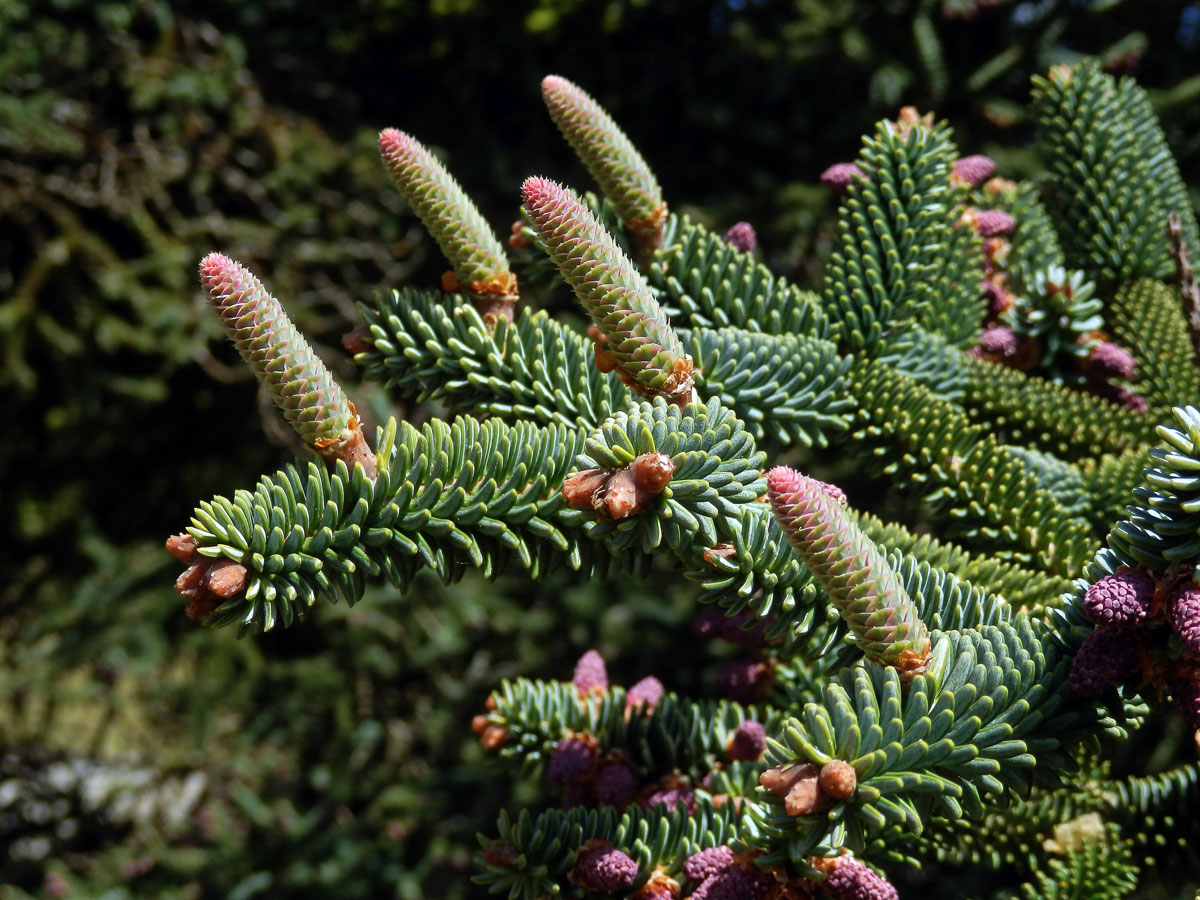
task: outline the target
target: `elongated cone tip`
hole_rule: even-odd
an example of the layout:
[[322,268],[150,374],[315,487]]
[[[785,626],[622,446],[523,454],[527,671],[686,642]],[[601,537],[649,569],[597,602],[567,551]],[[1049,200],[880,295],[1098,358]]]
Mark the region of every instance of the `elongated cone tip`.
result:
[[768,471],[767,479],[768,494],[772,500],[783,495],[792,493],[803,488],[809,479],[801,473],[787,466],[777,466]]
[[548,94],[569,91],[577,91],[581,90],[572,82],[558,75],[548,75],[543,78],[541,85],[543,94]]
[[411,154],[414,149],[423,149],[415,140],[405,133],[395,128],[386,128],[379,133],[379,146],[382,154],[387,158],[393,158],[403,155]]
[[539,210],[549,203],[555,203],[567,198],[567,193],[564,187],[550,179],[539,176],[530,176],[523,182],[521,190],[523,202],[532,213],[535,208]]
[[252,286],[241,282],[254,278],[252,274],[241,264],[220,252],[211,252],[201,260],[199,268],[200,277],[213,305],[220,307],[218,290],[224,288],[223,294],[226,298],[232,291]]

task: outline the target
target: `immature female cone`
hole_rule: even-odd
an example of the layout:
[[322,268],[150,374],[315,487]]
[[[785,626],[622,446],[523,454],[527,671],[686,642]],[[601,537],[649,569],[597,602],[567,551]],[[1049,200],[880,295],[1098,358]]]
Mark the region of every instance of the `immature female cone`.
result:
[[220,253],[211,253],[200,262],[200,276],[212,305],[238,350],[266,387],[291,427],[331,465],[340,458],[351,468],[359,462],[372,480],[376,475],[375,457],[367,446],[353,406],[309,344],[290,321],[280,304],[248,269]]
[[639,256],[647,256],[662,245],[663,227],[668,213],[657,180],[643,158],[620,128],[595,100],[573,83],[558,76],[550,75],[542,81],[542,93],[552,118],[574,151],[600,186],[625,224]]
[[452,266],[443,283],[447,290],[465,292],[473,301],[486,321],[501,316],[512,322],[513,306],[518,298],[516,276],[511,272],[502,246],[480,213],[456,181],[426,148],[410,136],[395,129],[385,129],[379,136],[380,149],[385,165],[405,200],[429,231]]
[[775,517],[802,560],[828,593],[866,657],[896,668],[906,682],[922,672],[928,663],[930,644],[927,629],[894,572],[871,540],[864,535],[820,482],[782,465],[771,470],[767,475],[768,495]]
[[597,363],[603,370],[608,362],[626,384],[645,397],[661,396],[682,407],[694,399],[692,361],[642,276],[574,193],[545,178],[531,177],[521,187],[525,210],[550,255],[592,319],[598,331]]

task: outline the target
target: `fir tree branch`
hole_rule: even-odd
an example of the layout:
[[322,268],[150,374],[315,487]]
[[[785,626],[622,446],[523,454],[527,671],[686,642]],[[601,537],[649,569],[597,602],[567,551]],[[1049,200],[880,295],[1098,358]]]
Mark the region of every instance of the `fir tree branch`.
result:
[[968,359],[965,368],[969,379],[963,405],[972,422],[992,428],[1005,442],[1039,449],[1070,460],[1098,457],[1108,453],[1118,453],[1150,440],[1153,426],[1148,417],[1082,393],[986,360]]
[[829,321],[818,294],[802,290],[775,275],[748,253],[741,253],[728,243],[702,226],[684,219],[678,229],[678,236],[657,253],[646,277],[652,287],[660,291],[665,302],[673,306],[672,313],[691,326],[715,328],[735,327],[766,334],[806,335],[821,338],[829,337]]

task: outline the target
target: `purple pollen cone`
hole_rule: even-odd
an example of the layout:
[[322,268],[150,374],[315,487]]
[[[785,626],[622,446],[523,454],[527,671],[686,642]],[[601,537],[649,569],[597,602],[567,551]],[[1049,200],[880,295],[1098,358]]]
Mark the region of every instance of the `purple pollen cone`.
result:
[[683,868],[684,873],[687,878],[694,881],[702,881],[722,871],[734,863],[734,854],[732,849],[725,845],[719,845],[698,852],[689,857],[685,862]]
[[1135,667],[1137,660],[1137,642],[1121,629],[1104,626],[1100,626],[1083,641],[1072,662],[1069,674],[1072,685],[1078,693],[1086,697],[1096,696],[1125,679]]
[[559,742],[550,757],[547,769],[547,779],[551,785],[562,787],[585,776],[591,768],[596,754],[591,744],[579,737],[569,737]]
[[1200,655],[1200,588],[1190,587],[1180,592],[1171,602],[1170,619],[1171,627],[1178,635],[1184,646],[1193,654]]
[[1119,627],[1128,627],[1140,622],[1147,616],[1154,589],[1153,581],[1148,576],[1133,572],[1104,576],[1087,589],[1082,605],[1084,613],[1094,623]]
[[838,900],[898,900],[898,893],[893,885],[859,860],[852,857],[843,857],[828,875],[823,886]]
[[765,730],[763,725],[759,722],[747,720],[739,724],[733,733],[729,741],[728,752],[730,759],[736,761],[741,760],[746,761],[758,759],[765,749]]

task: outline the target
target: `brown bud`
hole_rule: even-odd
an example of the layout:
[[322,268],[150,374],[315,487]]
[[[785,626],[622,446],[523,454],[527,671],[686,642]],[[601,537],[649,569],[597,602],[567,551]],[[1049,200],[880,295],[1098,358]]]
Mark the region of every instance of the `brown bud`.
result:
[[174,589],[183,596],[194,598],[204,588],[204,580],[207,574],[209,561],[204,558],[190,564],[177,578]]
[[473,732],[481,735],[491,723],[488,716],[481,714],[473,717],[471,723],[471,728]]
[[501,748],[505,743],[508,737],[507,731],[504,727],[492,724],[487,726],[481,734],[480,742],[484,749],[490,751],[495,751]]
[[820,787],[826,794],[835,799],[844,799],[851,796],[856,791],[856,770],[848,763],[839,759],[835,759],[826,763],[821,769],[819,776]]
[[794,764],[789,766],[771,767],[760,774],[759,783],[769,791],[780,796],[785,796],[792,785],[797,779],[811,773],[816,774],[816,768],[808,764]]
[[249,573],[245,566],[233,560],[225,558],[220,558],[210,562],[205,580],[205,587],[218,597],[228,599],[245,590]]
[[484,859],[488,864],[499,867],[511,867],[517,862],[518,856],[515,848],[510,844],[492,840],[482,854]]
[[808,764],[770,768],[760,775],[760,784],[769,791],[784,798],[784,804],[787,814],[793,816],[809,815],[821,809],[828,803],[819,783],[819,771],[816,766]]
[[515,249],[522,249],[533,245],[524,233],[524,223],[521,219],[513,222],[510,231],[510,235],[508,239],[509,245]]
[[199,588],[196,594],[190,599],[185,608],[185,613],[189,619],[194,620],[205,618],[217,609],[222,602],[220,598],[205,588]]
[[647,453],[639,456],[630,465],[636,486],[640,490],[656,494],[661,492],[671,480],[675,467],[668,455],[661,453]]
[[370,335],[370,329],[365,325],[361,325],[342,336],[341,341],[343,348],[350,354],[355,355],[369,351],[372,345],[367,342],[367,339]]
[[604,347],[601,343],[598,342],[593,345],[594,353],[594,359],[596,367],[601,373],[606,373],[614,371],[620,372],[620,359]]
[[815,772],[800,778],[792,785],[784,799],[784,804],[787,814],[793,816],[803,816],[812,814],[823,807],[825,799]]
[[628,900],[677,900],[681,894],[681,888],[678,882],[669,876],[659,867],[651,875],[642,888],[629,896]]
[[714,559],[719,558],[725,560],[729,560],[736,556],[736,549],[732,543],[720,543],[704,551],[703,556],[704,561],[710,565],[714,565]]
[[565,501],[569,506],[579,509],[594,509],[593,499],[597,491],[604,487],[610,476],[610,471],[603,469],[586,469],[578,472],[565,479],[562,486],[562,493]]
[[168,538],[165,545],[167,550],[180,561],[184,563],[191,563],[196,555],[197,549],[196,540],[190,535],[186,533],[179,533]]
[[603,490],[594,496],[593,505],[607,517],[616,520],[628,518],[638,512],[641,506],[639,492],[637,488],[632,470],[627,467],[614,472],[609,478]]

